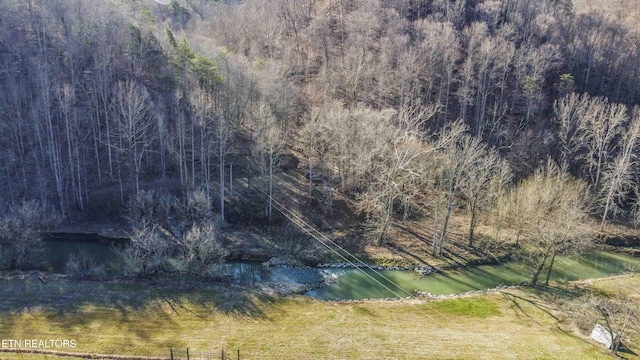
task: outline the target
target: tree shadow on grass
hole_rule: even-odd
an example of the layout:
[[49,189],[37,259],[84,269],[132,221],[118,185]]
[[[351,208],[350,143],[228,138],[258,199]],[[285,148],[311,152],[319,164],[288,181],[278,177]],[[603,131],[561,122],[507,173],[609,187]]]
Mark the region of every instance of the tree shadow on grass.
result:
[[531,298],[528,298],[508,292],[504,291],[500,291],[504,298],[508,300],[523,314],[538,325],[543,325],[538,321],[522,307],[518,300],[529,304],[533,306],[539,310],[545,313],[554,319],[558,321],[560,320],[553,312],[554,309],[550,306],[541,301],[537,301]]
[[[254,293],[236,286],[196,280],[180,283],[155,279],[151,281],[114,281],[106,282],[84,281],[58,277],[49,277],[45,282],[34,276],[17,276],[0,279],[0,319],[1,331],[10,334],[13,326],[18,326],[13,315],[27,313],[34,317],[46,316],[48,322],[65,327],[85,326],[97,320],[117,318],[119,323],[125,324],[134,322],[133,318],[140,318],[132,315],[148,314],[149,319],[171,325],[175,320],[175,315],[186,315],[204,319],[214,313],[221,313],[241,317],[261,318],[265,316],[263,309],[277,301],[273,296]],[[140,338],[145,338],[148,334],[139,333]],[[135,328],[135,323],[130,328]]]
[[562,327],[563,320],[554,314],[557,309],[550,305],[561,298],[566,300],[578,298],[584,296],[584,289],[570,287],[556,286],[539,286],[534,288],[524,288],[534,291],[536,296],[542,300],[538,301],[533,298],[526,297],[504,291],[499,292],[507,299],[510,300],[519,311],[532,321],[538,325],[543,326],[537,319],[518,303],[518,301],[528,303],[552,318],[557,322],[556,329],[569,336],[578,339],[582,339],[575,334]]
[[627,359],[626,358],[623,354],[631,355],[637,358],[638,354],[623,344],[620,344],[620,346],[617,352],[618,352],[617,356],[623,359]]

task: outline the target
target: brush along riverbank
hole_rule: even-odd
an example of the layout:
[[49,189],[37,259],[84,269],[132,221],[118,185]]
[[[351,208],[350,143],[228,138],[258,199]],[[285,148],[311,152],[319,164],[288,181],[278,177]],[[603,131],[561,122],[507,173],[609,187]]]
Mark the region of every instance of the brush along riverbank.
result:
[[[546,290],[511,288],[470,296],[447,299],[412,299],[385,301],[325,302],[299,296],[283,297],[246,291],[226,285],[183,282],[180,286],[153,282],[111,283],[77,281],[58,277],[46,279],[46,283],[36,278],[14,276],[0,279],[0,339],[74,339],[77,347],[64,350],[91,353],[154,356],[169,356],[169,348],[217,353],[240,350],[242,359],[289,359],[298,358],[321,359],[369,359],[373,358],[436,359],[448,358],[465,359],[542,359],[609,358],[608,352],[592,341],[572,320],[573,316],[566,304],[580,300],[592,285],[564,285]],[[621,292],[628,287],[619,284],[638,285],[638,276],[629,276],[597,280],[598,291]],[[47,355],[1,353],[2,359],[46,359]],[[626,345],[639,349],[637,341]]]

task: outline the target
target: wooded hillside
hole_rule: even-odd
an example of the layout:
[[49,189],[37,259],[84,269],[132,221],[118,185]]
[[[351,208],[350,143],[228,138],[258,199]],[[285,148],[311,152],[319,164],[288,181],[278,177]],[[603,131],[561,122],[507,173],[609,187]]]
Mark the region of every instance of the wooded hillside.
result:
[[0,2],[0,197],[8,205],[31,199],[50,204],[71,218],[86,219],[120,216],[120,207],[142,190],[181,195],[199,188],[215,199],[213,207],[229,224],[271,219],[273,193],[286,194],[284,175],[309,194],[309,204],[330,214],[333,196],[349,198],[352,210],[375,227],[373,241],[382,241],[395,221],[428,217],[434,255],[442,254],[452,213],[468,213],[469,245],[473,244],[475,230],[487,215],[517,233],[539,234],[545,231],[517,219],[527,214],[528,188],[538,178],[541,190],[554,174],[568,184],[559,197],[579,189],[584,196],[548,204],[549,214],[554,214],[557,228],[588,217],[604,225],[614,220],[633,227],[639,222],[638,139],[640,128],[640,34],[625,21],[573,6],[570,0],[252,0],[243,1],[171,0],[167,6],[151,1],[7,0]]

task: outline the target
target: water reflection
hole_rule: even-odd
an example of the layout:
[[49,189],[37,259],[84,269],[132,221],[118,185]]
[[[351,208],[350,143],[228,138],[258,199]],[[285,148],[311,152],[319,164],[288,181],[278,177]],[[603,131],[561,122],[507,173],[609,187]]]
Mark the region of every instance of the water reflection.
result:
[[78,240],[63,240],[57,239],[43,241],[43,249],[40,263],[42,268],[47,271],[55,273],[65,273],[67,262],[71,256],[75,256],[96,265],[103,265],[109,275],[117,275],[122,272],[123,265],[123,261],[118,252],[125,244],[114,242],[110,243],[106,242]]
[[[531,280],[532,276],[530,269],[519,263],[512,262],[500,265],[483,265],[465,269],[433,274],[422,277],[412,271],[400,271],[386,270],[375,272],[368,270],[324,270],[331,274],[332,282],[318,289],[308,292],[308,296],[326,300],[401,297],[407,296],[405,290],[411,293],[417,291],[438,295],[458,294],[470,291],[487,289],[505,285],[512,285]],[[596,252],[580,257],[558,257],[550,278],[552,280],[574,280],[603,277],[628,271],[638,271],[640,267],[640,258],[635,258],[624,254],[607,252]],[[546,277],[546,272],[540,275],[543,282]],[[374,278],[386,285],[382,287]]]
[[239,262],[229,262],[231,263],[213,264],[210,269],[211,273],[218,277],[230,279],[234,284],[249,286],[264,281],[267,275],[266,268],[257,263]]
[[[454,294],[497,287],[503,285],[514,285],[531,279],[532,275],[530,269],[519,263],[508,263],[500,265],[483,265],[460,270],[455,270],[423,276],[413,271],[384,270],[380,271],[364,270],[357,269],[266,267],[259,263],[243,262],[231,262],[213,265],[210,269],[212,274],[239,285],[301,290],[312,288],[306,295],[324,300],[405,297],[417,291],[440,295]],[[579,257],[558,257],[551,276],[552,280],[573,280],[602,277],[627,271],[638,271],[640,267],[640,257],[633,257],[625,254],[599,251]],[[122,260],[113,244],[90,241],[64,240],[50,240],[45,242],[43,268],[51,272],[64,273],[67,260],[71,254],[86,254],[97,263],[104,265],[109,274],[117,275],[122,268]],[[547,277],[545,272],[541,276],[541,282]]]

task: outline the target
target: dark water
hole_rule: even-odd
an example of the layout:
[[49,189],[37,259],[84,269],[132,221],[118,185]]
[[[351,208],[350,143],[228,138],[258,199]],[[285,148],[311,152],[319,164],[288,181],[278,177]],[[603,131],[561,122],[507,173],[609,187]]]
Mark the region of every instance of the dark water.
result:
[[79,259],[97,266],[103,266],[107,274],[114,275],[121,271],[123,264],[119,251],[126,245],[122,242],[103,242],[92,240],[72,239],[74,240],[60,239],[45,239],[43,242],[43,251],[40,257],[42,262],[41,267],[48,271],[55,273],[65,273],[67,263],[70,257],[74,256]]
[[[123,273],[124,263],[120,252],[125,246],[124,242],[107,243],[93,240],[73,239],[45,239],[42,253],[40,257],[40,267],[50,272],[57,273],[68,273],[67,264],[70,258],[74,256],[95,266],[102,266],[107,275],[119,275]],[[321,274],[317,269],[307,268],[267,267],[255,262],[227,262],[220,264],[212,265],[209,270],[211,274],[220,277],[230,279],[233,283],[245,286],[252,286],[261,284],[272,285],[281,284],[289,289],[308,286],[318,286],[323,280]],[[179,259],[168,259],[166,266],[178,268]]]
[[[512,285],[531,280],[532,275],[530,270],[522,264],[514,262],[498,265],[484,265],[423,276],[413,271],[384,270],[380,271],[349,269],[330,269],[271,267],[266,267],[258,263],[240,262],[232,262],[212,266],[210,270],[214,275],[231,279],[234,283],[247,286],[262,286],[295,288],[312,287],[316,288],[305,295],[325,300],[405,297],[413,295],[415,291],[426,292],[436,295],[458,294],[470,291],[487,289],[505,285]],[[118,248],[122,246],[94,241],[70,240],[45,240],[43,267],[50,272],[62,273],[66,272],[66,263],[72,254],[88,259],[99,265],[103,265],[108,275],[119,275],[123,267]],[[625,254],[599,251],[579,257],[558,257],[551,276],[552,280],[574,280],[603,277],[628,271],[640,271],[640,257],[633,257]],[[541,275],[540,281],[544,281],[546,272]]]

